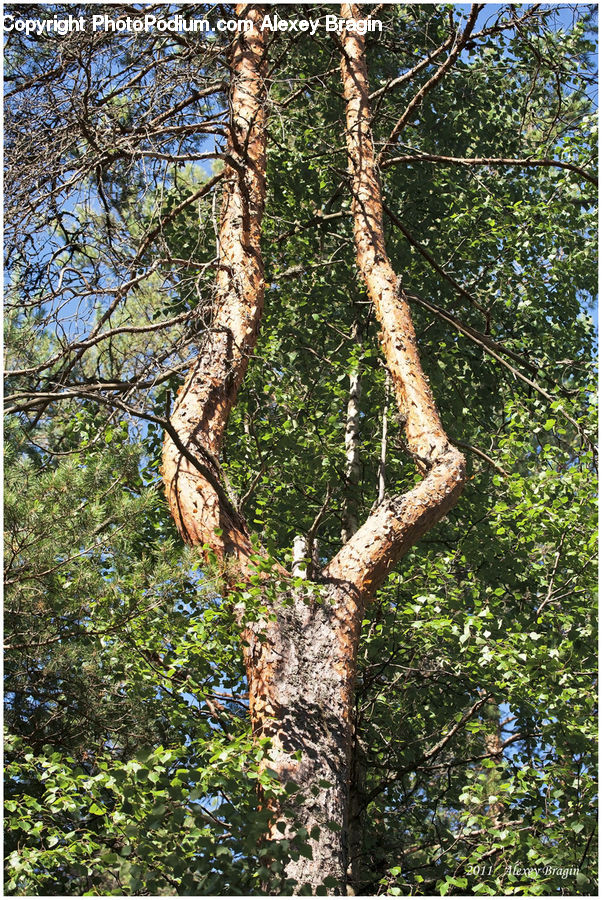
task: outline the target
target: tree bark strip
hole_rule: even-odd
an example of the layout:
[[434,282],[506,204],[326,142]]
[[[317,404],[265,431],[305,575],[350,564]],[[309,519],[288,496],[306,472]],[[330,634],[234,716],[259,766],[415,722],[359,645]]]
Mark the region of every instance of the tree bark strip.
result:
[[343,544],[354,534],[358,527],[357,508],[357,488],[359,483],[361,470],[359,425],[360,417],[360,404],[362,384],[361,379],[361,374],[359,366],[350,375],[349,395],[347,409],[347,417],[345,435],[345,451],[346,455],[345,478],[345,495],[342,513],[343,523],[341,537]]
[[[424,477],[423,481],[405,495],[387,500],[380,505],[325,569],[327,579],[348,580],[365,600],[375,591],[398,560],[417,540],[449,511],[460,495],[465,479],[464,456],[448,441],[419,358],[409,305],[388,257],[384,238],[382,197],[370,126],[371,116],[364,36],[345,30],[342,35],[342,74],[346,109],[347,145],[352,183],[354,231],[358,265],[382,329],[381,341],[401,416],[404,420],[408,445]],[[342,4],[342,18],[359,18],[359,8],[353,4]]]
[[[264,299],[264,272],[260,244],[261,228],[265,199],[266,132],[265,127],[265,40],[259,27],[262,11],[238,5],[235,11],[254,22],[255,28],[234,40],[230,53],[231,87],[231,120],[228,134],[226,175],[219,234],[219,259],[211,325],[195,362],[180,392],[171,417],[171,424],[187,450],[209,469],[217,481],[222,481],[218,458],[224,439],[228,418],[257,340]],[[184,540],[193,545],[206,544],[220,556],[233,556],[243,569],[247,568],[251,547],[247,526],[232,504],[226,507],[212,484],[185,458],[168,435],[164,442],[162,471],[167,497],[174,520]]]

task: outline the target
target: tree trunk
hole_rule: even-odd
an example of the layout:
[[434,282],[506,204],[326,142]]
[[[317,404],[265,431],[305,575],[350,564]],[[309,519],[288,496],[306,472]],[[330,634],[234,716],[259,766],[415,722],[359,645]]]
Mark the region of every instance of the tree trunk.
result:
[[[228,135],[224,190],[219,235],[219,258],[212,320],[196,360],[179,394],[171,418],[172,431],[164,440],[162,471],[167,497],[174,520],[184,540],[193,545],[207,545],[221,557],[227,555],[234,558],[243,569],[247,568],[251,548],[247,526],[237,511],[234,499],[225,492],[218,459],[225,435],[228,418],[257,340],[264,299],[264,271],[260,245],[261,227],[265,202],[266,133],[264,77],[266,66],[264,34],[259,29],[263,11],[240,4],[236,8],[237,14],[253,21],[255,28],[235,39],[230,49],[231,94],[231,117]],[[179,437],[179,446],[174,440],[173,432]]]
[[[348,804],[351,759],[353,690],[361,616],[356,595],[343,585],[332,584],[318,593],[301,596],[298,591],[277,609],[277,621],[267,631],[267,640],[260,641],[247,634],[251,644],[247,657],[251,706],[256,738],[267,736],[272,740],[267,766],[291,792],[285,801],[270,804],[274,813],[268,833],[269,840],[291,839],[293,850],[300,845],[303,853],[288,862],[284,870],[283,893],[315,890],[327,880],[327,888],[344,894],[346,885]],[[311,848],[312,858],[307,858],[307,844]]]
[[346,482],[343,509],[343,516],[342,541],[345,542],[354,534],[358,527],[357,509],[358,505],[357,490],[359,483],[361,466],[359,449],[360,445],[359,429],[361,386],[361,374],[359,366],[350,374],[349,396],[347,408],[347,417],[345,435],[345,449],[346,457],[345,476]]
[[[486,704],[483,710],[483,719],[487,723],[488,729],[484,736],[484,743],[485,749],[491,759],[499,766],[503,759],[503,745],[499,709],[497,704],[493,701]],[[486,768],[485,773],[486,784],[489,798],[494,797],[498,798],[489,802],[488,812],[492,825],[501,828],[505,810],[504,803],[499,799],[501,778],[499,770]]]
[[385,380],[385,398],[382,416],[381,447],[378,472],[378,492],[377,503],[382,503],[385,497],[386,485],[386,470],[387,448],[388,416],[389,395],[390,382],[388,374]]
[[[364,606],[402,555],[455,504],[464,482],[464,458],[448,442],[420,364],[409,309],[387,256],[382,223],[382,202],[370,130],[370,111],[363,37],[354,32],[344,32],[342,64],[357,262],[382,327],[382,344],[400,410],[405,419],[408,445],[425,479],[403,497],[385,498],[317,577],[320,584],[306,591],[286,585],[286,574],[280,566],[265,575],[268,621],[246,622],[243,607],[240,611],[253,733],[257,740],[267,736],[272,744],[265,764],[290,791],[285,799],[269,800],[272,817],[266,837],[273,841],[290,840],[291,852],[279,879],[286,892],[315,891],[323,884],[333,893],[345,893],[348,862],[349,789],[351,774],[352,722],[355,670]],[[265,193],[265,47],[261,27],[262,9],[239,5],[236,13],[255,22],[252,30],[235,37],[230,54],[232,115],[228,141],[229,159],[220,228],[220,252],[213,321],[176,404],[164,446],[163,473],[170,510],[185,541],[232,559],[234,581],[244,579],[254,571],[249,529],[224,485],[218,458],[229,416],[257,339],[264,293],[260,235]],[[343,18],[358,17],[356,6],[343,5]]]

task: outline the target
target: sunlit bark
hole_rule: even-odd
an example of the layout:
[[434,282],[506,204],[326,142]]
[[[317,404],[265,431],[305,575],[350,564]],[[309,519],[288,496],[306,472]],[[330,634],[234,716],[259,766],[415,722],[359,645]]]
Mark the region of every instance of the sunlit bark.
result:
[[167,435],[164,443],[162,472],[171,512],[183,539],[193,545],[207,545],[221,557],[228,554],[246,569],[251,551],[248,530],[232,499],[227,502],[216,486],[223,483],[218,461],[229,416],[257,340],[264,298],[264,272],[260,245],[261,227],[265,201],[266,132],[265,127],[265,40],[259,26],[262,11],[239,5],[236,13],[253,21],[257,27],[235,39],[230,52],[231,90],[231,120],[228,136],[226,177],[219,233],[219,257],[212,320],[196,360],[179,394],[170,422],[185,449],[208,471],[204,474]]
[[[352,180],[354,232],[358,265],[381,326],[381,343],[393,385],[400,415],[404,420],[408,446],[424,479],[407,494],[384,501],[345,545],[324,571],[328,579],[350,581],[363,598],[370,596],[402,555],[454,505],[460,495],[465,479],[464,457],[447,439],[419,358],[410,309],[399,280],[390,263],[385,245],[381,191],[370,126],[371,116],[364,36],[352,30],[342,34],[342,73],[345,99],[349,168]],[[343,3],[341,15],[345,18],[360,18],[357,6]]]
[[[409,309],[387,256],[382,223],[382,202],[370,129],[370,111],[363,37],[353,32],[343,34],[342,72],[346,107],[348,153],[353,186],[353,209],[357,262],[382,327],[382,346],[411,450],[424,479],[404,497],[384,498],[362,526],[353,521],[342,549],[319,575],[319,594],[287,586],[283,568],[264,580],[268,621],[249,623],[240,609],[254,738],[270,738],[268,766],[281,783],[294,786],[288,800],[263,799],[273,814],[266,838],[275,841],[303,836],[311,848],[311,858],[293,853],[280,876],[281,888],[314,893],[326,880],[334,894],[346,891],[349,850],[349,789],[352,770],[354,680],[364,605],[402,555],[453,506],[465,480],[463,458],[447,439],[420,363]],[[252,571],[250,538],[246,524],[226,491],[218,460],[229,416],[257,339],[264,293],[260,237],[265,191],[265,50],[258,9],[239,6],[236,13],[252,19],[257,27],[235,39],[230,57],[232,125],[228,142],[229,164],[220,225],[220,256],[213,321],[170,418],[174,436],[165,439],[163,473],[172,515],[184,539],[233,560],[237,577],[245,578]],[[348,472],[356,474],[359,383],[352,383],[347,438]],[[343,18],[358,16],[357,8],[344,5]]]

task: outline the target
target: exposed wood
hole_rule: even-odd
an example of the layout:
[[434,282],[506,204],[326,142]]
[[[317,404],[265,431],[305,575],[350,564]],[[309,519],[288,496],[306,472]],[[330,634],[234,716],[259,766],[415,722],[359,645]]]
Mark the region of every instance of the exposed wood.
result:
[[[370,126],[371,117],[364,37],[356,32],[347,31],[342,34],[342,72],[346,110],[347,144],[353,192],[354,233],[358,265],[382,328],[381,341],[399,410],[405,425],[408,445],[424,477],[423,481],[405,495],[387,500],[380,505],[325,569],[323,576],[336,582],[343,580],[352,585],[363,599],[371,596],[401,556],[452,508],[460,495],[465,481],[465,463],[462,454],[450,443],[444,430],[419,358],[408,301],[388,258],[384,237],[382,197]],[[358,7],[353,4],[342,4],[342,18],[360,18]]]
[[[228,137],[224,192],[219,234],[219,256],[212,321],[195,362],[177,399],[171,418],[171,425],[188,451],[212,468],[214,477],[219,481],[220,473],[216,464],[207,460],[217,460],[223,443],[227,422],[257,339],[264,298],[264,275],[260,244],[261,227],[265,198],[265,169],[266,147],[264,70],[265,66],[264,38],[259,26],[235,38],[230,51],[231,89],[231,119]],[[251,548],[248,530],[242,516],[224,507],[215,488],[182,453],[168,434],[164,443],[162,472],[170,508],[178,529],[186,543],[207,545],[220,556],[233,556],[243,568],[247,567]],[[260,25],[261,10],[239,5],[236,11]]]
[[[410,493],[384,501],[358,530],[356,520],[342,549],[319,576],[320,586],[292,590],[281,567],[266,577],[266,619],[247,621],[243,605],[239,608],[249,689],[249,707],[255,738],[270,738],[270,751],[264,763],[291,792],[284,798],[262,800],[273,812],[266,839],[308,841],[313,853],[289,859],[281,875],[282,892],[316,893],[327,878],[330,893],[344,893],[347,886],[349,826],[349,791],[352,769],[354,679],[364,605],[403,553],[449,510],[461,492],[464,476],[464,459],[447,439],[420,364],[409,308],[387,257],[382,222],[382,204],[370,131],[370,113],[363,37],[346,32],[342,68],[346,102],[348,150],[353,181],[353,212],[357,260],[382,327],[382,344],[397,403],[405,419],[409,447],[425,477]],[[212,324],[175,405],[164,447],[163,473],[172,515],[184,539],[232,560],[237,579],[252,572],[250,534],[235,503],[225,497],[219,459],[227,422],[257,338],[264,293],[260,240],[265,188],[265,49],[259,25],[261,9],[238,6],[237,14],[254,20],[256,28],[235,38],[230,55],[232,120],[228,142],[224,197],[219,230],[219,262]],[[352,480],[358,473],[359,374],[351,383],[347,446],[348,471]],[[296,544],[295,573],[311,574],[301,560],[313,555],[318,517],[311,530],[311,548],[306,538]],[[358,15],[356,8],[343,6],[345,19]]]

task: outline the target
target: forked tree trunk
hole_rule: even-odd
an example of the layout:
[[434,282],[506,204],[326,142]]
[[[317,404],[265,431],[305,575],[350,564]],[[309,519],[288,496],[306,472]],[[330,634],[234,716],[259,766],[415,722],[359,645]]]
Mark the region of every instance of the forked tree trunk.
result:
[[[405,496],[385,499],[320,573],[320,594],[281,587],[279,596],[268,600],[274,620],[253,625],[246,623],[244,649],[254,736],[271,738],[269,766],[283,784],[295,785],[288,801],[271,802],[272,820],[267,838],[275,841],[308,836],[311,860],[306,847],[287,862],[277,889],[281,893],[315,890],[326,881],[330,893],[344,893],[346,885],[354,680],[363,607],[402,555],[454,505],[464,482],[464,459],[448,442],[420,364],[409,309],[389,262],[384,241],[381,197],[370,130],[370,111],[363,37],[344,32],[342,70],[346,108],[348,156],[353,186],[353,213],[358,265],[382,327],[382,346],[401,413],[405,417],[408,444],[425,479]],[[265,189],[265,45],[259,25],[263,14],[259,8],[237,6],[237,14],[253,21],[256,27],[235,39],[230,56],[232,121],[228,143],[229,165],[220,226],[220,257],[212,326],[199,350],[199,356],[179,395],[164,448],[163,474],[172,515],[185,541],[208,546],[221,557],[232,559],[238,581],[253,571],[248,527],[225,492],[218,459],[228,419],[257,338],[264,293],[260,238]],[[357,17],[357,8],[343,5],[343,18]],[[284,570],[279,569],[269,587],[282,582]]]

